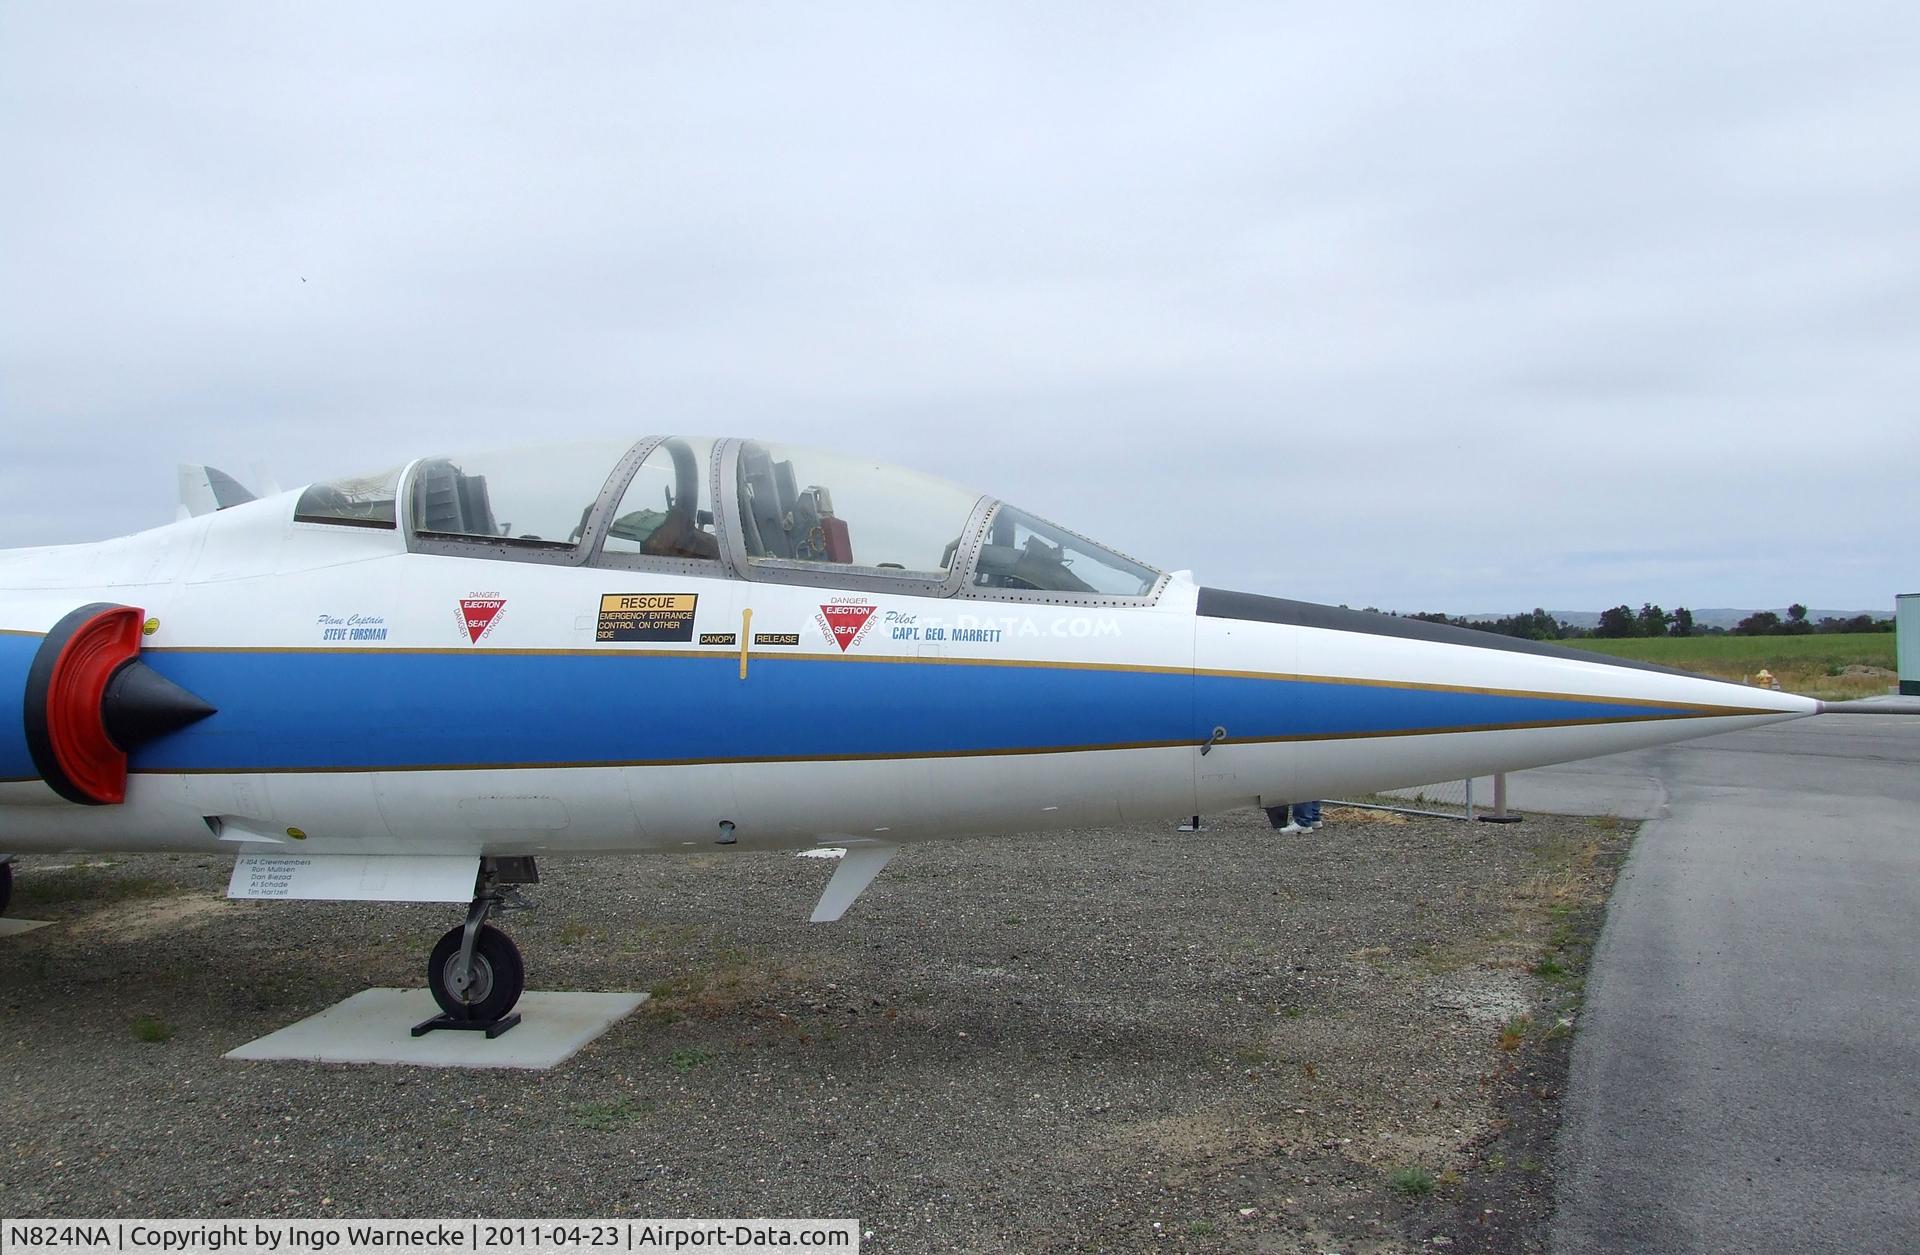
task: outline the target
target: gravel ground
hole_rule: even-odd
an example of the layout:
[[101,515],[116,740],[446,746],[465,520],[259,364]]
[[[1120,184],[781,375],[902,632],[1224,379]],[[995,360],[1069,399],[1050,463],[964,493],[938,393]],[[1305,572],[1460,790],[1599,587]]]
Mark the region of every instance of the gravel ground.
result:
[[72,867],[73,859],[23,859],[13,913],[60,924],[0,942],[0,1071],[7,1095],[0,1214],[12,1216],[860,1216],[872,1250],[1537,1250],[1544,1244],[1552,1124],[1585,941],[1630,834],[1612,821],[1533,817],[1521,825],[1381,821],[1347,810],[1311,836],[1279,837],[1249,810],[1209,818],[1210,830],[1106,829],[925,845],[904,852],[840,925],[805,924],[831,862],[743,850],[651,859],[543,862],[538,911],[509,918],[535,988],[652,989],[651,1003],[552,1073],[224,1062],[221,1053],[372,985],[420,985],[427,949],[457,914],[445,907],[225,902],[226,860],[160,855]]

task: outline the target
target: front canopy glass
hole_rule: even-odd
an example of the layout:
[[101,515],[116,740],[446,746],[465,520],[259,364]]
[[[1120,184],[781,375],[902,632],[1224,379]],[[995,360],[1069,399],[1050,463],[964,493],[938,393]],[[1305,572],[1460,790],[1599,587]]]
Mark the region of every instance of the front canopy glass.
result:
[[787,562],[863,568],[926,579],[944,579],[954,563],[980,495],[917,472],[858,458],[745,440],[738,450],[735,488],[742,547],[749,563],[771,568]]

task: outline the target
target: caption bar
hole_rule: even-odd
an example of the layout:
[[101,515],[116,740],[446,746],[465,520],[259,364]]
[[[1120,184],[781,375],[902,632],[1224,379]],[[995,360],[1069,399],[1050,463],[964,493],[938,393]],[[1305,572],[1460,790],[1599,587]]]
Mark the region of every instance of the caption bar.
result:
[[357,1255],[413,1251],[450,1255],[670,1255],[694,1251],[814,1251],[858,1253],[862,1234],[856,1219],[441,1220],[293,1221],[277,1220],[94,1220],[8,1219],[0,1222],[0,1255],[285,1255]]

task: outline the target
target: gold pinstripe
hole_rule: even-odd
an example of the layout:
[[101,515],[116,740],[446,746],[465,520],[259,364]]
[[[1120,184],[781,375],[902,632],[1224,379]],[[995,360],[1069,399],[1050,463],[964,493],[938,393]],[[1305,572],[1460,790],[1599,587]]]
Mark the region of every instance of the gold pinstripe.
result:
[[[1470,695],[1570,701],[1660,709],[1704,716],[1739,716],[1790,713],[1771,708],[1740,707],[1643,698],[1449,684],[1375,678],[1145,664],[906,655],[840,655],[827,652],[769,655],[766,662],[857,662],[943,666],[963,666],[1115,672],[1311,683]],[[637,659],[660,658],[699,659],[730,658],[714,650],[565,648],[488,649],[381,647],[376,648],[236,646],[232,647],[153,647],[148,653],[271,654],[331,654],[424,656],[588,657]],[[1726,683],[1699,676],[1709,683]]]
[[[1019,756],[1194,747],[1203,743],[1197,738],[1059,746],[850,754],[759,756],[546,762],[512,762],[391,766],[360,766],[261,768],[136,769],[134,774],[177,775],[356,774],[617,768],[928,760],[953,758]],[[1524,721],[1438,727],[1256,737],[1217,742],[1215,747],[1368,739],[1591,726],[1728,716],[1678,712],[1660,715]],[[1784,715],[1791,712],[1768,711],[1759,713]]]

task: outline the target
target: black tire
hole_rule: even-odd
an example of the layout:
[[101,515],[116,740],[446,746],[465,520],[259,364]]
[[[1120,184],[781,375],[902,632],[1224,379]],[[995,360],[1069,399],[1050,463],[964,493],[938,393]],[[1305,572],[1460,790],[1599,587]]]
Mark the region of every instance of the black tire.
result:
[[13,884],[13,875],[11,863],[0,863],[0,914],[4,914],[10,901]]
[[509,935],[490,925],[482,925],[476,938],[473,958],[474,978],[464,996],[454,991],[452,970],[457,966],[464,936],[464,926],[457,926],[444,935],[435,947],[428,963],[428,985],[441,1010],[453,1018],[481,1023],[494,1022],[509,1014],[524,990],[524,967],[521,955]]

